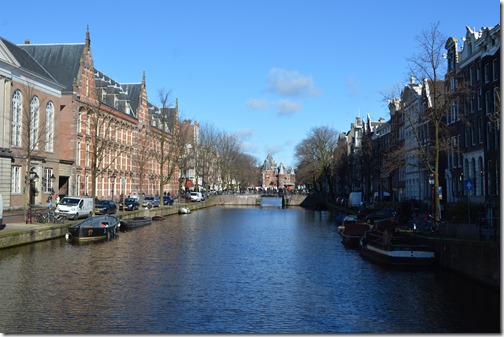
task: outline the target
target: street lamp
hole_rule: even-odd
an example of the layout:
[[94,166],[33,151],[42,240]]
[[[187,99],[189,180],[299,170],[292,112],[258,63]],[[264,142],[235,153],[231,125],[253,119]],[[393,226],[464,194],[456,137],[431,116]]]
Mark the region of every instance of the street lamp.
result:
[[29,181],[29,195],[28,212],[27,216],[26,223],[32,223],[32,209],[34,201],[35,187],[35,183],[38,179],[39,177],[37,173],[36,174],[35,169],[36,168],[32,167],[28,175]]
[[434,187],[435,183],[434,174],[430,174],[429,177],[429,184],[431,185],[432,201],[433,201],[432,208],[432,213],[434,217],[435,215],[435,194]]
[[114,198],[114,193],[115,183],[116,175],[114,172],[110,177],[112,181],[111,196],[112,201]]

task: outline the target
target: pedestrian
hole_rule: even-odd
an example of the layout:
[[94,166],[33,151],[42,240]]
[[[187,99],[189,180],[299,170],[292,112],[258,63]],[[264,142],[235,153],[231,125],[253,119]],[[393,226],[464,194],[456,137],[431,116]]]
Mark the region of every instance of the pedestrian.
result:
[[59,203],[60,199],[60,197],[58,196],[56,196],[55,201],[55,207],[57,207]]
[[51,209],[52,207],[52,197],[53,196],[49,195],[47,201],[48,204],[47,205],[48,209]]

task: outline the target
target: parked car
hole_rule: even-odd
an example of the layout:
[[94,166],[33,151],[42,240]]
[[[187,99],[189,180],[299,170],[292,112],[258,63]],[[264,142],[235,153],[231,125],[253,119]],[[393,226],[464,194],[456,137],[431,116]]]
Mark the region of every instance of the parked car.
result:
[[192,192],[190,193],[191,201],[193,202],[197,202],[202,201],[202,197],[201,192]]
[[376,211],[366,215],[364,218],[364,221],[370,224],[372,224],[377,220],[389,219],[393,218],[397,218],[398,214],[397,211],[391,208],[380,208],[382,209],[377,209]]
[[159,198],[155,196],[145,196],[142,202],[142,207],[160,207],[160,205],[161,203]]
[[95,202],[94,213],[98,215],[111,214],[115,214],[117,211],[117,206],[114,201],[110,200],[100,200]]
[[137,198],[125,198],[124,201],[124,206],[122,202],[119,205],[119,209],[122,210],[127,210],[129,211],[138,210],[140,206],[139,201]]
[[162,197],[163,201],[163,205],[169,205],[169,206],[173,205],[174,202],[173,197],[169,196],[164,196]]

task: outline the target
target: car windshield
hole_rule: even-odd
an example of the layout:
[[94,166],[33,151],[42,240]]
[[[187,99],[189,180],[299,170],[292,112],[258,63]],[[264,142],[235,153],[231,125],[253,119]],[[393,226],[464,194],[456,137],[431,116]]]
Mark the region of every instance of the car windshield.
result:
[[145,197],[144,200],[154,200],[154,197]]
[[61,204],[66,205],[77,205],[79,203],[80,199],[74,198],[63,198],[63,201],[62,199]]
[[136,202],[136,199],[132,198],[127,198],[126,200],[125,198],[125,203],[132,203]]

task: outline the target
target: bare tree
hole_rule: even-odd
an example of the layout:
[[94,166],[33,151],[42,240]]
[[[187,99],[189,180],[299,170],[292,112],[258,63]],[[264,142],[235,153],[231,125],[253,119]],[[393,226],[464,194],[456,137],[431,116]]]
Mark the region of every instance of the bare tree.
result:
[[309,170],[311,165],[313,177],[313,181],[321,186],[326,185],[328,186],[328,191],[334,198],[334,184],[333,177],[335,173],[336,164],[335,161],[335,154],[338,144],[339,133],[335,129],[325,126],[311,129],[308,134],[308,137],[301,141],[296,147],[295,156],[298,163],[305,163],[305,167]]
[[[439,189],[439,172],[440,154],[446,147],[447,139],[443,119],[446,115],[446,97],[444,87],[444,76],[446,73],[446,67],[443,56],[446,38],[439,30],[439,22],[431,25],[430,29],[422,31],[416,39],[418,46],[418,53],[407,59],[411,66],[411,72],[417,78],[423,79],[424,93],[425,101],[417,120],[412,120],[410,124],[413,129],[412,135],[416,138],[416,149],[420,156],[420,162],[430,171],[434,178],[434,191],[436,194]],[[439,198],[434,197],[434,215],[436,220],[440,220],[440,203]],[[422,125],[428,125],[428,138],[422,137]]]
[[201,175],[204,188],[208,188],[209,185],[213,185],[217,180],[217,173],[215,169],[217,162],[217,145],[219,138],[219,130],[213,125],[205,122],[200,129],[197,147],[199,156],[197,172]]
[[234,135],[221,131],[217,137],[216,152],[218,157],[217,164],[219,174],[224,188],[230,187],[234,190],[233,181],[234,165],[237,159],[237,155],[239,152],[239,143],[238,138]]
[[121,152],[119,144],[117,141],[116,134],[118,127],[116,118],[108,112],[99,110],[88,113],[87,118],[89,119],[87,122],[90,128],[90,140],[89,153],[85,154],[90,157],[90,166],[92,185],[92,193],[93,201],[96,197],[97,183],[97,177],[109,175],[113,172],[113,165],[116,159],[120,156]]
[[169,184],[177,170],[178,166],[178,158],[182,145],[180,137],[180,129],[178,121],[178,101],[175,108],[170,108],[171,104],[169,100],[172,90],[161,89],[159,92],[159,98],[162,105],[160,113],[157,117],[158,121],[158,127],[161,131],[157,137],[160,146],[159,151],[155,156],[160,168],[159,195],[163,195],[165,185]]

